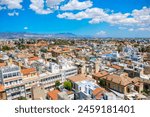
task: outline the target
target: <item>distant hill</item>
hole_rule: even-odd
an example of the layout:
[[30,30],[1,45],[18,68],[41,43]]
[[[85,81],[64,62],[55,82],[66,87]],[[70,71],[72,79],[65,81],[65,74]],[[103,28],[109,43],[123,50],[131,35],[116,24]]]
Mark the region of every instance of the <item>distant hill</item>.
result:
[[6,32],[4,33],[0,33],[0,39],[11,39],[26,38],[37,38],[35,39],[44,38],[68,38],[66,37],[71,38],[78,37],[78,36],[72,33],[63,33],[49,34],[44,34],[30,33],[23,32],[19,33]]

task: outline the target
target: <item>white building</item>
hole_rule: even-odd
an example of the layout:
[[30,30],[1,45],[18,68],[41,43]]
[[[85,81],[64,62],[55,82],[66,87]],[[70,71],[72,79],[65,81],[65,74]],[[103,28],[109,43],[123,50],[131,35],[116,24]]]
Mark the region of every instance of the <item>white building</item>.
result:
[[26,96],[25,91],[25,87],[22,81],[22,78],[19,67],[15,65],[11,65],[9,66],[5,66],[0,68],[0,82],[5,86],[5,90],[7,95],[7,99],[16,99],[22,96],[24,97]]

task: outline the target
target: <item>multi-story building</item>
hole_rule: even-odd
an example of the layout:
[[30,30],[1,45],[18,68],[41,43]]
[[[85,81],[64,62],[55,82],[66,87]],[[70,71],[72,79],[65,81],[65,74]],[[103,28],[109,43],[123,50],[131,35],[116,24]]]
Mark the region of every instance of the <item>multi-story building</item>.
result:
[[5,66],[0,68],[0,82],[3,84],[5,88],[6,94],[8,100],[11,99],[16,99],[22,96],[25,97],[26,93],[25,95],[25,87],[22,81],[22,78],[19,67],[15,65],[8,65],[10,66]]

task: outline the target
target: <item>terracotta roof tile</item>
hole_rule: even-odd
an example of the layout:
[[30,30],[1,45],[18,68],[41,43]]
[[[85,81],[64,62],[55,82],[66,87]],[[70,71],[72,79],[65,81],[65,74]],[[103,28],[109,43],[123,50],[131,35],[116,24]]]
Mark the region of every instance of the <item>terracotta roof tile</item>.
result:
[[0,85],[0,92],[4,91],[5,90],[3,85],[1,83]]
[[29,68],[25,69],[22,69],[21,72],[23,75],[27,75],[31,73],[35,73],[36,71],[36,69],[34,68]]
[[107,92],[106,91],[104,88],[98,87],[100,88],[96,88],[93,92],[93,96],[96,97],[94,98],[98,100],[99,99],[103,96],[103,92]]
[[126,76],[120,76],[113,74],[106,76],[106,78],[107,80],[115,83],[118,84],[125,86],[131,83],[132,83],[132,79]]
[[0,63],[0,67],[6,66],[6,63]]
[[118,70],[120,70],[124,68],[118,65],[109,65],[107,66]]
[[29,58],[29,61],[34,61],[39,60],[39,57],[34,56],[34,57]]
[[98,77],[103,77],[109,74],[107,71],[101,71],[99,72],[98,72],[94,74],[93,75],[93,76]]
[[58,90],[54,90],[52,91],[51,91],[47,93],[48,97],[52,98],[50,99],[53,100],[57,100],[58,98],[58,93],[60,93],[60,91]]

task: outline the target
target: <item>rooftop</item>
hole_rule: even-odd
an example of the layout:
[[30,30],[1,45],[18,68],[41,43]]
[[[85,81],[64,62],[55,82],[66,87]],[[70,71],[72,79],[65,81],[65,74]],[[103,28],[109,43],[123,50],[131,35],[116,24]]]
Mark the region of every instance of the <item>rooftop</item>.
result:
[[102,77],[107,75],[110,74],[106,71],[102,71],[98,72],[92,75],[98,77]]
[[35,61],[39,60],[39,57],[35,56],[34,57],[30,57],[29,60],[30,61]]
[[27,75],[31,73],[35,73],[36,71],[36,69],[34,68],[29,68],[25,69],[22,69],[21,72],[23,75]]
[[58,98],[58,93],[60,93],[60,91],[58,90],[55,90],[48,92],[48,97],[52,98],[50,99],[53,100],[57,100]]
[[4,91],[5,90],[3,85],[1,83],[0,85],[0,92]]
[[78,74],[80,75],[73,76],[67,79],[73,82],[78,82],[90,79],[85,76],[87,75],[82,74]]
[[103,78],[107,79],[107,80],[115,83],[118,84],[125,86],[131,83],[132,83],[132,79],[127,76],[121,75],[121,76],[113,74],[109,75]]

